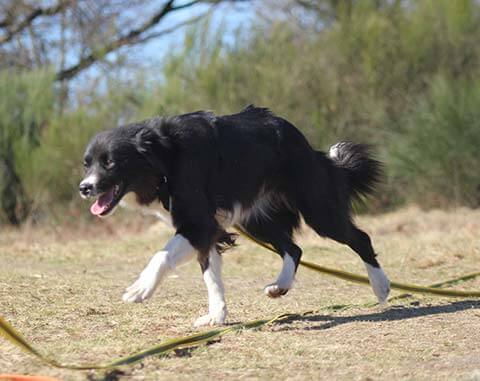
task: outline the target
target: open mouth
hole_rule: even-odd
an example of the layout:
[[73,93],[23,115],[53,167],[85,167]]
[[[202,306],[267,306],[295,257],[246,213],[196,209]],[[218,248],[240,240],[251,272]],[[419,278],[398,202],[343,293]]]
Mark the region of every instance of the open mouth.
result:
[[90,210],[92,214],[97,216],[102,217],[106,216],[112,212],[115,208],[123,196],[124,192],[123,185],[119,184],[120,185],[115,185],[105,192],[99,195],[95,203],[91,206]]

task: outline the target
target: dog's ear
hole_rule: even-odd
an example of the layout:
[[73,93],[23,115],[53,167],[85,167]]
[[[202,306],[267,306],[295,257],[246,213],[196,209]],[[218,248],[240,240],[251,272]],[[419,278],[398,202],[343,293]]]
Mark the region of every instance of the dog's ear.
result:
[[168,157],[168,151],[171,149],[168,137],[164,136],[159,129],[150,127],[144,127],[135,133],[134,143],[137,150],[146,160],[152,167],[158,169],[163,174],[167,174],[166,161]]

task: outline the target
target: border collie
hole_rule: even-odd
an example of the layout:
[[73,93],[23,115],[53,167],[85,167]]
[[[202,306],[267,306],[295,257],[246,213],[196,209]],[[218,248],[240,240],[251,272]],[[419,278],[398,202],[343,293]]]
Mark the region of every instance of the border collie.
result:
[[163,249],[155,254],[136,280],[124,293],[123,300],[127,302],[142,302],[151,296],[166,274],[180,264],[197,256],[208,292],[209,306],[208,314],[196,320],[195,326],[224,324],[227,312],[221,275],[221,251],[234,244],[234,235],[226,231],[233,225],[237,225],[259,240],[273,245],[283,259],[283,266],[277,280],[265,287],[265,293],[273,298],[286,294],[292,286],[302,252],[294,241],[294,234],[300,225],[301,217],[318,234],[347,245],[358,254],[365,264],[373,291],[382,304],[389,294],[389,281],[378,263],[369,236],[352,223],[351,200],[370,194],[381,174],[381,164],[372,158],[368,146],[346,142],[340,142],[331,147],[328,154],[313,149],[300,131],[290,123],[266,109],[251,105],[237,114],[221,116],[202,111],[171,117],[156,118],[101,132],[90,141],[84,154],[85,177],[79,187],[82,198],[97,198],[90,210],[95,215],[102,217],[109,216],[126,193],[133,192],[140,204],[149,204],[159,200],[170,213],[176,232]]

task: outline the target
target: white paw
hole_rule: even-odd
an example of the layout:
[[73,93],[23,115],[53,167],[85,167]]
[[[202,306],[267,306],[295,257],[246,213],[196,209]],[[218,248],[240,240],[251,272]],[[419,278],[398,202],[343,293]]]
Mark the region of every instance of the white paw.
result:
[[133,303],[133,302],[140,303],[142,302],[151,296],[167,270],[167,265],[166,256],[169,252],[161,251],[154,255],[148,264],[134,283],[128,287],[122,297],[123,301]]
[[126,290],[122,297],[123,301],[133,303],[141,303],[152,295],[156,288],[159,283],[161,276],[160,267],[155,266],[149,264],[142,272],[137,280],[130,286]]
[[149,277],[142,274],[132,285],[128,287],[122,297],[124,302],[135,303],[141,303],[152,295],[157,285],[156,277]]
[[194,327],[199,328],[197,327],[207,326],[224,325],[225,323],[225,314],[221,313],[222,314],[216,314],[212,315],[208,314],[200,317],[194,322]]
[[272,285],[267,285],[264,289],[265,294],[270,297],[273,298],[277,298],[286,294],[289,290],[288,288],[281,288],[279,285],[275,284],[270,284]]
[[381,268],[376,268],[370,265],[366,264],[366,266],[371,286],[379,302],[379,304],[384,305],[388,297],[390,290],[390,282],[388,278],[384,272]]

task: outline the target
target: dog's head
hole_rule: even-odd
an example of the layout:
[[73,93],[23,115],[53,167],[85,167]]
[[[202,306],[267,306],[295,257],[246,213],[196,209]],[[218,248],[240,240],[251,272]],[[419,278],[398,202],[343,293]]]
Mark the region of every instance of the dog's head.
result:
[[85,176],[79,186],[79,191],[82,198],[96,198],[95,202],[90,209],[93,215],[104,217],[112,213],[124,195],[129,192],[134,192],[140,204],[148,204],[157,199],[161,187],[165,185],[167,172],[165,158],[168,148],[168,139],[163,135],[155,120],[117,128],[99,133],[88,143],[84,156]]

